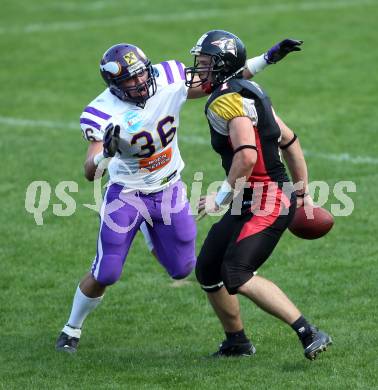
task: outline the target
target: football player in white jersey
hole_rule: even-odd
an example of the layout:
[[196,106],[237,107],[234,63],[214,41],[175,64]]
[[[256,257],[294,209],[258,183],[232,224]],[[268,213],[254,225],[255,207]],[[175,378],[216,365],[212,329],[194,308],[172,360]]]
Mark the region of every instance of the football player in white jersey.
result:
[[[177,143],[177,131],[179,124],[179,112],[186,99],[199,98],[209,93],[204,86],[186,88],[184,66],[180,61],[166,61],[153,65],[140,48],[129,44],[118,44],[105,51],[100,64],[100,73],[109,87],[85,108],[79,120],[84,136],[89,142],[86,160],[84,165],[86,178],[92,182],[100,169],[108,159],[109,181],[100,213],[100,226],[97,244],[97,252],[90,271],[81,281],[76,291],[70,316],[56,343],[56,349],[68,352],[75,352],[80,338],[82,325],[86,317],[101,301],[107,286],[114,284],[119,278],[131,244],[137,231],[141,229],[153,247],[157,258],[173,279],[181,279],[190,274],[196,264],[195,248],[196,226],[190,211],[183,184],[180,179],[180,174],[184,166]],[[250,60],[243,72],[244,78],[249,78],[269,64],[277,62],[291,51],[299,50],[300,41],[286,40],[274,46],[264,55]]]

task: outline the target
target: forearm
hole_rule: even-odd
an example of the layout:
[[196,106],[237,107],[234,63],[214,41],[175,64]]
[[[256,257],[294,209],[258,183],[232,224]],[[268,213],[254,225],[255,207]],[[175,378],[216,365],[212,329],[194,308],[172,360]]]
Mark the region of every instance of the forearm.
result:
[[218,207],[221,206],[225,206],[229,205],[233,201],[234,196],[236,190],[236,194],[245,189],[245,184],[250,176],[253,169],[254,164],[251,160],[250,156],[243,156],[242,153],[237,153],[234,157],[228,176],[224,182],[216,195],[215,199],[215,203]]
[[245,184],[250,176],[257,159],[257,150],[255,145],[256,143],[251,118],[243,116],[244,117],[236,117],[228,122],[230,140],[234,153],[232,163],[227,178],[218,192],[215,201],[218,206],[227,205],[231,202],[234,194],[234,189],[238,192],[245,188]]
[[88,181],[92,181],[102,176],[106,169],[107,165],[105,159],[103,155],[103,147],[102,142],[91,142],[88,148],[86,159],[84,163],[84,174]]
[[[307,193],[308,191],[308,174],[307,167],[303,152],[298,139],[291,146],[281,152],[290,172],[291,178],[294,184],[296,184],[296,191],[298,194]],[[301,185],[298,183],[304,183]]]
[[95,177],[95,172],[96,174],[97,167],[94,163],[93,158],[93,156],[92,156],[86,160],[84,164],[84,172],[85,176],[88,181],[93,181]]
[[251,78],[258,73],[263,70],[269,65],[267,61],[265,60],[264,55],[263,53],[262,55],[248,59],[246,62],[246,67],[243,72],[243,78],[245,79],[249,79]]
[[243,156],[243,152],[238,152],[240,153],[235,154],[227,179],[228,182],[233,189],[235,189],[235,185],[238,180],[242,180],[247,181],[251,174],[253,167],[253,165],[247,157]]
[[238,193],[245,188],[245,184],[249,177],[253,169],[253,165],[249,165],[245,163],[242,158],[235,156],[230,170],[228,176],[218,191],[215,198],[215,203],[217,207],[221,206],[225,206],[229,205],[232,201],[234,197],[235,191]]

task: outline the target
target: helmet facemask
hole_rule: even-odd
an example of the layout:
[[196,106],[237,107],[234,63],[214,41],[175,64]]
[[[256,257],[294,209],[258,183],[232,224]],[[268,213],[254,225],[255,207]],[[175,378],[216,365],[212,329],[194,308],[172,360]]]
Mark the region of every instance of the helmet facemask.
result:
[[[142,67],[130,73],[127,77],[123,76],[116,78],[114,78],[110,84],[110,91],[120,99],[124,101],[129,101],[143,106],[147,103],[145,102],[156,93],[156,82],[152,65],[150,63],[146,66]],[[126,87],[123,85],[125,81],[137,77],[141,77],[146,70],[148,74],[146,81],[141,82],[129,87]]]
[[[220,55],[208,55],[204,53],[199,53],[194,56],[194,66],[185,69],[186,85],[191,88],[195,88],[201,86],[206,93],[211,93],[214,89],[216,87],[222,84],[231,78],[236,77],[242,77],[243,67],[237,70],[237,72],[230,74],[228,65],[221,57]],[[200,55],[209,57],[211,61],[209,65],[200,65],[198,58]]]
[[[221,73],[223,65],[223,61],[217,56],[209,56],[205,54],[199,53],[194,56],[194,63],[193,67],[189,67],[185,69],[186,85],[191,88],[195,88],[201,86],[205,92],[210,93],[213,87],[221,83]],[[209,64],[205,65],[201,65],[201,61],[199,59],[201,55],[210,58]]]

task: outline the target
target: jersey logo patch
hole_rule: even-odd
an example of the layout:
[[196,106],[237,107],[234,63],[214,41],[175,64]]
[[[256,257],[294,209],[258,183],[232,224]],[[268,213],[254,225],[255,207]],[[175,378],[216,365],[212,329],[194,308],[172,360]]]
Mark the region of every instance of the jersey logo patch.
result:
[[149,172],[153,172],[162,168],[168,164],[171,160],[172,156],[172,149],[171,147],[166,150],[160,153],[154,155],[148,158],[146,158],[139,160],[139,168],[142,169],[148,170]]
[[142,116],[137,112],[133,111],[129,111],[124,114],[124,118],[125,130],[129,132],[130,133],[134,133],[138,131],[139,131],[142,126]]

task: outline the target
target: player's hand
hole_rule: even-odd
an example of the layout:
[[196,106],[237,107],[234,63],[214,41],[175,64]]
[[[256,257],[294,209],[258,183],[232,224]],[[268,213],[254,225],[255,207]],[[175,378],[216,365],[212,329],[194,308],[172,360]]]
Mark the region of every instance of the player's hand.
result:
[[314,204],[310,194],[306,194],[306,196],[304,197],[297,197],[297,208],[301,207],[306,206],[314,207]]
[[112,157],[116,154],[117,151],[119,146],[120,136],[120,126],[118,125],[113,126],[115,125],[113,123],[109,123],[105,130],[105,132],[103,140],[103,154],[105,158]]
[[268,64],[274,64],[278,62],[284,58],[288,53],[295,51],[301,51],[300,45],[304,42],[301,40],[285,39],[272,47],[265,53],[264,58]]
[[196,219],[198,221],[200,220],[208,214],[214,213],[220,210],[220,207],[216,204],[215,199],[216,193],[212,193],[211,195],[201,196],[198,205],[198,215]]

